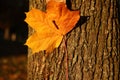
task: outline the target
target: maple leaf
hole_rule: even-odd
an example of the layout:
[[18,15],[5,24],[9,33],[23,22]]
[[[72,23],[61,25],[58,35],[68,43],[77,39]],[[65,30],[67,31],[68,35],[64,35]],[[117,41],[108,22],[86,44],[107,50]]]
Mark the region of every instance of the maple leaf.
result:
[[55,48],[59,47],[60,44],[62,40],[64,35],[73,29],[75,25],[79,19],[80,18],[79,13],[79,11],[71,11],[68,9],[67,8],[66,4],[63,2],[57,2],[52,0],[48,2],[46,8],[46,12],[44,12],[34,8],[33,9],[26,13],[26,18],[25,20],[35,31],[27,40],[25,44],[32,49],[33,53],[38,52],[44,50],[46,50],[47,53],[52,51]]

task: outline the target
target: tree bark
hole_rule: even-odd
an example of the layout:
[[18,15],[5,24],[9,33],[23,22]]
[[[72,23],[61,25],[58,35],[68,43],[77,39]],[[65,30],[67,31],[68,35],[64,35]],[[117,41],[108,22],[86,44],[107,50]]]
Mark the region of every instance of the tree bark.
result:
[[[82,16],[79,23],[78,24],[68,35],[67,33],[67,40],[68,60],[68,70],[69,80],[119,80],[120,78],[120,63],[119,42],[119,30],[118,17],[117,0],[71,0],[71,2],[69,2],[70,0],[66,2],[70,8],[74,10],[79,9],[80,11],[80,16]],[[62,42],[59,48],[54,50],[52,53],[47,55],[47,57],[43,50],[43,52],[41,52],[33,54],[29,48],[28,61],[28,80],[65,80],[66,76],[66,62],[65,58],[66,58]],[[29,0],[30,4],[30,9],[34,7],[35,8],[37,8],[41,10],[45,10],[45,6],[46,4],[45,0]],[[33,29],[29,29],[29,35],[33,34]],[[90,18],[86,20],[88,21],[84,21],[86,16]],[[85,22],[81,25],[80,26],[80,21]]]

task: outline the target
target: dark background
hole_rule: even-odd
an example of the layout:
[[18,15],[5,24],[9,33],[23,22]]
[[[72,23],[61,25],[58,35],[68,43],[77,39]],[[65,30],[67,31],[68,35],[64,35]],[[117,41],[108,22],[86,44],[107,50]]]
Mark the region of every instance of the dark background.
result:
[[[26,16],[25,17],[25,12],[29,11],[28,10],[28,4],[29,4],[28,0],[0,0],[0,56],[7,55],[12,55],[27,53],[27,47],[25,46],[24,45],[26,38],[27,40],[28,29],[27,25],[24,21],[24,20]],[[10,37],[7,39],[4,38],[5,30],[6,29],[9,28],[9,36],[12,36],[10,35],[15,34],[16,36],[16,40],[12,41]]]
[[[0,0],[0,66],[0,80],[26,80],[27,78],[27,46],[24,45],[25,42],[27,38],[28,32],[27,22],[26,24],[24,21],[25,17],[25,12],[29,11],[28,10],[29,3],[28,1],[30,0]],[[4,36],[6,32],[7,29],[9,33],[6,34],[8,34],[7,38]],[[16,35],[16,39],[12,39],[11,35]]]

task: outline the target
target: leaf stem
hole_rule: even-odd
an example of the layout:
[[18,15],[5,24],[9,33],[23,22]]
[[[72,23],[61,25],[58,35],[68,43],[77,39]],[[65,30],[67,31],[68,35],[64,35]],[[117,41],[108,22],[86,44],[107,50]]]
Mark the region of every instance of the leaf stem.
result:
[[69,80],[68,69],[68,54],[66,42],[66,36],[64,36],[63,39],[64,46],[65,56],[66,68],[66,73],[65,71],[66,76],[66,80]]

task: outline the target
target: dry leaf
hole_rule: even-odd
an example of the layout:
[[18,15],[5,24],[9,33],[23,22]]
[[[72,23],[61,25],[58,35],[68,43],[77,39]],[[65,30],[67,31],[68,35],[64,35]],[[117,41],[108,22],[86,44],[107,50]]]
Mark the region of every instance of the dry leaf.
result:
[[26,16],[27,16],[25,20],[35,31],[31,36],[27,39],[26,44],[27,45],[32,49],[33,53],[38,52],[44,50],[46,50],[46,52],[50,52],[55,48],[57,48],[60,44],[64,35],[74,28],[75,25],[80,17],[79,15],[79,11],[71,11],[68,9],[67,8],[66,4],[63,2],[56,2],[52,0],[48,2],[46,7],[46,9],[47,7],[46,12],[41,11],[37,9],[34,9],[34,8],[27,13],[26,12]]

